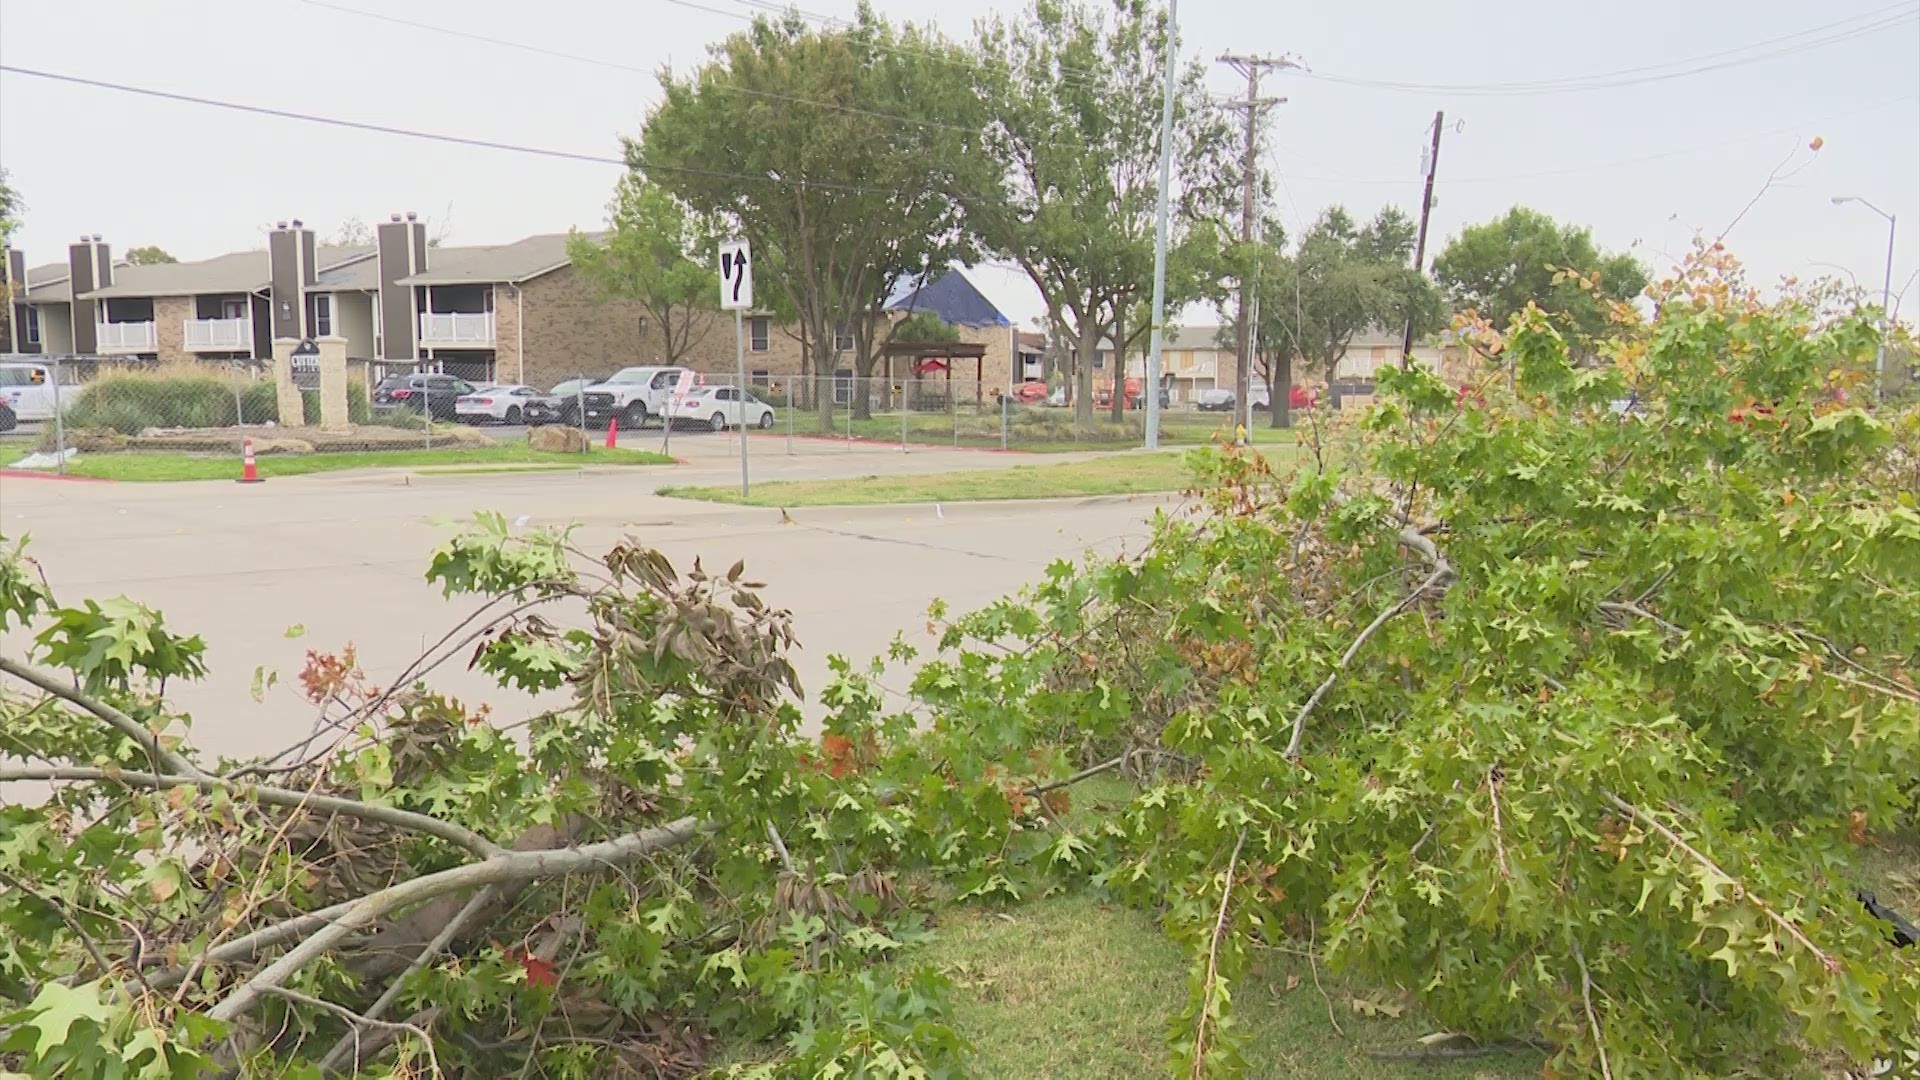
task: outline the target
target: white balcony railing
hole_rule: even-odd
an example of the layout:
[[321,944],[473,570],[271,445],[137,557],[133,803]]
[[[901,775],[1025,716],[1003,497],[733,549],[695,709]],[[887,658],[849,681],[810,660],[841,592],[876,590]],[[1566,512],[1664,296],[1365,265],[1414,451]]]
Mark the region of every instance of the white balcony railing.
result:
[[422,313],[419,317],[420,343],[424,345],[472,345],[489,346],[493,344],[495,335],[492,313]]
[[105,322],[96,324],[96,344],[101,353],[154,351],[157,340],[154,321],[138,322]]
[[187,350],[245,351],[252,349],[252,320],[244,317],[221,319],[191,319],[184,322],[184,345]]

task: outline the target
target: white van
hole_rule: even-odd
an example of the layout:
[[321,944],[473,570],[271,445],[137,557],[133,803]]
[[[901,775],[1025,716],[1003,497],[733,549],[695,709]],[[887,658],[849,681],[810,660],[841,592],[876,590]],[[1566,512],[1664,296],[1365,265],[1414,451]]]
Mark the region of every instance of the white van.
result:
[[48,362],[25,360],[0,360],[0,431],[10,431],[20,423],[50,420],[55,415],[56,388],[54,384],[55,373],[59,372],[66,378],[58,388],[59,407],[63,413],[70,408],[82,389],[76,383],[74,371],[70,368],[61,369]]

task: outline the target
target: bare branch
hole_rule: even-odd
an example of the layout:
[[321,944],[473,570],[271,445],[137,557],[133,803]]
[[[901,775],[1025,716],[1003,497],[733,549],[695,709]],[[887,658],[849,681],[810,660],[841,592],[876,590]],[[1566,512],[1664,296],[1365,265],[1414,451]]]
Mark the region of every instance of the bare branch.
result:
[[504,850],[479,834],[452,822],[406,810],[337,797],[246,783],[204,773],[193,775],[171,775],[89,767],[63,766],[0,770],[0,782],[29,780],[110,782],[161,789],[189,786],[206,790],[225,789],[237,797],[286,808],[338,814],[440,838],[486,858]]
[[127,714],[28,665],[0,655],[0,671],[15,677],[88,712],[136,742],[156,765],[175,773],[203,779],[208,775],[184,757],[164,746],[156,735],[143,724]]
[[[391,981],[383,993],[360,1017],[367,1023],[378,1021],[398,997],[406,981],[425,966],[447,946],[466,924],[494,895],[495,889],[490,886],[476,893],[467,904],[413,960],[401,974]],[[342,1036],[322,1059],[320,1069],[323,1074],[333,1069],[358,1046],[358,1031]]]
[[354,1026],[356,1037],[358,1028],[367,1027],[411,1034],[420,1040],[429,1057],[433,1076],[442,1075],[431,1037],[425,1029],[412,1023],[387,1021],[363,1015],[335,1003],[281,986],[265,987],[262,992],[297,1004],[331,1013]]
[[1243,827],[1238,835],[1228,863],[1219,910],[1209,944],[1206,976],[1203,985],[1203,1002],[1196,1019],[1196,1032],[1192,1073],[1194,1080],[1199,1080],[1204,1072],[1207,1019],[1212,1004],[1214,983],[1217,973],[1218,946],[1226,931],[1226,922],[1238,859],[1247,833]]
[[1582,951],[1576,943],[1574,950],[1582,981],[1582,1000],[1585,1013],[1592,1033],[1604,1080],[1613,1080],[1610,1066],[1600,1025],[1592,1003],[1592,983]]
[[[1444,558],[1439,558],[1436,551],[1437,565],[1430,575],[1418,586],[1397,602],[1379,613],[1375,618],[1354,640],[1345,651],[1333,669],[1316,689],[1296,715],[1289,742],[1284,755],[1290,762],[1298,760],[1307,720],[1368,640],[1389,621],[1405,611],[1431,591],[1444,588],[1453,576],[1453,571]],[[1411,529],[1403,532],[1403,543],[1417,547],[1405,538],[1410,535],[1432,550],[1432,543]]]
[[1028,788],[1025,795],[1036,797],[1057,789],[1070,786],[1099,774],[1124,766],[1134,752],[1129,751],[1117,757],[1082,770],[1066,778]]
[[560,849],[501,853],[481,861],[404,881],[359,899],[343,914],[235,989],[209,1012],[210,1017],[227,1023],[248,1011],[261,996],[352,935],[388,913],[454,891],[488,885],[529,882],[627,864],[662,849],[687,842],[702,830],[698,819],[685,816],[668,824],[599,843]]

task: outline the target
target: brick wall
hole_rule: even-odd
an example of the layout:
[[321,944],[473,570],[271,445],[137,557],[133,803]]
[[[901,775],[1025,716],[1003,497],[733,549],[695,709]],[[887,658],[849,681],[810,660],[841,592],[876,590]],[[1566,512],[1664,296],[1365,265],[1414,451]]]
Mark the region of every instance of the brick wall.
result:
[[190,296],[157,297],[152,300],[155,326],[156,354],[160,363],[180,362],[196,359],[196,354],[190,353],[184,348],[184,322],[194,316],[194,298]]

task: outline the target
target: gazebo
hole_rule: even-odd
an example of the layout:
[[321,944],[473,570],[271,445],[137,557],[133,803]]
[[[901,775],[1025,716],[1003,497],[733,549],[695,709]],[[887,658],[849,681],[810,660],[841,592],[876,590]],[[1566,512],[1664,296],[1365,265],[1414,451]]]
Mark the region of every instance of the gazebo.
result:
[[[985,345],[954,342],[913,342],[895,341],[887,344],[881,350],[889,385],[901,385],[895,370],[897,360],[907,361],[907,370],[918,385],[928,379],[944,377],[946,384],[946,400],[952,402],[951,382],[953,361],[971,358],[976,362],[975,397],[977,406],[983,402],[983,380]],[[914,407],[903,392],[903,408]]]

